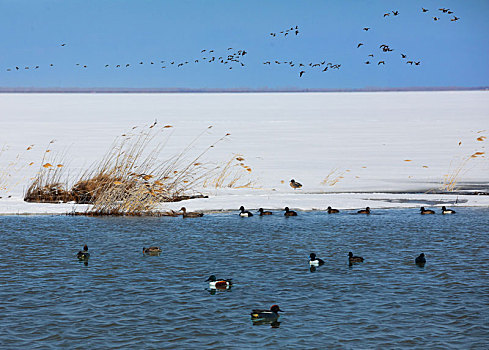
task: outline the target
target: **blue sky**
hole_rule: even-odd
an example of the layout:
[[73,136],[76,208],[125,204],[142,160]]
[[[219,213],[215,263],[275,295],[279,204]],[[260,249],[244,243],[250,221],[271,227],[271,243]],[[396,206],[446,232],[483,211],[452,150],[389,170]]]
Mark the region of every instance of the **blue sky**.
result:
[[[472,87],[489,85],[489,0],[450,1],[346,0],[308,0],[254,1],[195,0],[155,1],[145,0],[44,1],[0,0],[0,87],[76,87],[189,88],[340,88],[446,86]],[[216,58],[244,49],[248,54],[239,57],[239,62],[218,63]],[[278,32],[298,26],[299,34],[291,32],[285,37]],[[203,49],[214,50],[215,60],[209,63],[212,55],[200,53]],[[384,53],[379,47],[383,43],[394,51]],[[328,66],[327,62],[341,65],[338,70]],[[448,8],[453,14],[444,13],[438,8]],[[419,66],[407,64],[410,60],[420,62]],[[189,61],[180,68],[176,65]],[[430,10],[423,14],[422,7]],[[357,49],[358,42],[365,44]],[[308,63],[320,65],[313,68]],[[392,15],[397,9],[399,16]],[[282,63],[291,61],[294,65]]]

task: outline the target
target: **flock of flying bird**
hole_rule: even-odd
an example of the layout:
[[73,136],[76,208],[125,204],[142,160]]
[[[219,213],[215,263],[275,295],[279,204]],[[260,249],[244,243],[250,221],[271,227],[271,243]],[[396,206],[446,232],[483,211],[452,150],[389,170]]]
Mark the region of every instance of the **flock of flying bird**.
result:
[[[173,67],[180,68],[192,63],[196,64],[201,63],[216,63],[221,64],[231,70],[235,67],[245,67],[245,63],[241,59],[248,53],[245,49],[235,50],[229,46],[224,54],[216,54],[214,49],[205,49],[201,50],[201,57],[181,61],[173,60],[167,60],[141,61],[134,63],[105,64],[103,68],[126,69],[136,66],[149,65],[159,66],[162,69]],[[262,63],[266,66],[281,64],[289,68],[297,69],[300,78],[309,70],[316,69],[321,72],[325,72],[340,69],[341,64],[323,61],[306,63],[293,61],[269,60]],[[287,37],[290,33],[291,36],[296,36],[300,33],[298,25],[294,25],[278,32],[270,32],[272,38],[279,36]],[[41,65],[34,65],[32,66],[17,66],[5,69],[8,71],[31,70],[41,69]],[[400,53],[401,59],[405,60],[406,64],[417,66],[421,64],[420,60],[407,59],[407,54]],[[444,8],[439,9],[442,14],[453,15],[450,21],[455,22],[459,20],[450,9]],[[388,44],[381,44],[379,48],[382,54],[394,51]],[[384,18],[392,16],[395,17],[400,15],[399,10],[393,10],[383,14]],[[374,54],[369,52],[367,60],[364,63],[368,65],[373,64]],[[76,63],[75,66],[84,69],[88,68],[87,64]],[[377,66],[386,64],[385,58],[377,61]],[[357,43],[357,48],[364,46],[364,42]],[[372,28],[364,26],[363,30],[367,32]],[[440,17],[433,16],[433,21],[439,21]],[[421,10],[424,14],[430,10],[423,8]],[[60,47],[66,47],[67,43],[62,43]],[[49,67],[55,67],[52,62]]]
[[[379,47],[383,53],[395,51],[392,49],[387,44],[381,44]],[[407,65],[408,64],[418,66],[421,64],[421,61],[418,61],[410,59],[405,61]],[[384,13],[384,18],[390,16],[392,12],[392,16],[399,16],[399,11],[395,10],[393,11]],[[369,53],[367,60],[363,63],[368,64],[372,64],[371,60],[373,59],[374,55],[373,53]],[[443,8],[438,9],[438,10],[449,15],[454,13],[449,9]],[[459,20],[460,18],[454,15],[450,21],[455,22]],[[385,65],[385,60],[379,60],[376,65]],[[407,59],[407,55],[401,52],[401,59]],[[420,9],[423,13],[430,11],[424,7]],[[370,27],[365,27],[362,29],[366,32],[370,31]],[[357,49],[365,45],[362,43],[357,43]],[[433,19],[434,21],[438,21],[440,18],[435,16]]]
[[[172,66],[178,68],[179,68],[191,63],[197,64],[198,63],[216,63],[225,65],[229,64],[228,69],[233,69],[232,64],[244,67],[245,63],[241,61],[242,57],[246,55],[248,52],[242,49],[236,50],[231,47],[228,47],[225,53],[219,55],[215,54],[215,50],[210,49],[210,50],[205,49],[201,50],[201,57],[195,58],[191,60],[181,60],[183,61],[168,60],[140,61],[134,64],[130,63],[112,64],[105,64],[103,68],[113,68],[118,69],[129,68],[134,66],[149,65],[160,66],[162,70]],[[7,68],[7,71],[20,70],[39,69],[41,65],[37,65],[33,66],[29,66],[21,67],[17,66],[13,68]],[[87,64],[76,63],[75,66],[84,69],[88,68]],[[50,63],[48,67],[54,67],[54,64]],[[67,45],[64,43],[59,46],[63,47]]]
[[[401,59],[405,60],[406,64],[418,66],[421,64],[421,61],[417,61],[412,59],[406,61],[407,55],[403,53],[400,53]],[[384,53],[389,53],[395,50],[388,46],[390,45],[382,44],[378,48]],[[394,16],[399,16],[399,11],[394,9],[393,11],[384,13],[383,16],[384,18],[390,16],[391,14]],[[373,64],[372,60],[374,57],[374,53],[369,53],[367,59],[364,63],[367,65]],[[438,10],[449,15],[455,13],[449,9],[443,8],[438,9]],[[385,65],[385,60],[383,59],[377,61],[377,65]],[[455,16],[450,20],[454,22],[461,18]],[[367,33],[371,28],[369,27],[364,27],[363,30]],[[361,42],[357,44],[357,48],[364,46],[364,43]],[[422,8],[421,12],[425,13],[429,11],[428,9]],[[438,21],[440,18],[435,16],[433,17],[434,21]]]

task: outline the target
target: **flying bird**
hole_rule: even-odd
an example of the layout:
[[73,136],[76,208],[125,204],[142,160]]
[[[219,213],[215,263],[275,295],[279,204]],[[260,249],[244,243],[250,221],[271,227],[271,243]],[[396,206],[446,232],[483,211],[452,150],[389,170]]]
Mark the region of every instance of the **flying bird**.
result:
[[300,73],[299,74],[301,78],[302,76],[305,72],[306,71],[300,71]]
[[402,58],[406,58],[407,56],[406,55],[401,53]]
[[434,21],[438,21],[440,19],[437,17],[433,17]]
[[393,15],[396,16],[399,14],[399,11],[392,11]]
[[368,27],[364,27],[363,30],[367,31],[371,28]]
[[423,8],[422,7],[422,12],[427,12],[430,10]]
[[458,20],[459,20],[459,18],[455,16],[454,17],[454,18],[450,20],[453,21],[454,21],[454,22]]
[[390,13],[386,13],[382,16],[385,17],[390,15]]
[[385,65],[385,61],[380,61],[379,60],[378,65],[383,64]]
[[357,48],[361,47],[363,44],[364,43],[359,43],[357,46]]

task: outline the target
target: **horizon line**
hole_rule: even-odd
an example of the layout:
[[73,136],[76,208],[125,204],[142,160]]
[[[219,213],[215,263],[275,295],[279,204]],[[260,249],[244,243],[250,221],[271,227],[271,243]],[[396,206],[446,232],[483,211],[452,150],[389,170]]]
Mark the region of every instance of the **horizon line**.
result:
[[482,91],[489,90],[489,86],[466,87],[452,86],[439,86],[435,87],[376,87],[354,88],[269,88],[265,87],[261,88],[130,88],[124,87],[120,88],[110,87],[93,87],[89,88],[67,87],[0,87],[0,93],[297,93],[320,92],[387,92],[432,91]]

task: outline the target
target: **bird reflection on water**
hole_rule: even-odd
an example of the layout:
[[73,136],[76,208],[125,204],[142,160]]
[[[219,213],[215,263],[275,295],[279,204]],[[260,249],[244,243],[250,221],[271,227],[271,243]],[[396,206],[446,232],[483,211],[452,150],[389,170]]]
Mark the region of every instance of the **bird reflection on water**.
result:
[[230,292],[232,287],[233,286],[229,286],[226,288],[205,288],[206,291],[209,292],[210,295],[215,295],[219,293],[228,292]]
[[281,322],[280,322],[276,320],[272,320],[260,319],[258,320],[252,320],[252,322],[253,326],[266,325],[270,325],[272,329],[273,328],[279,328]]

